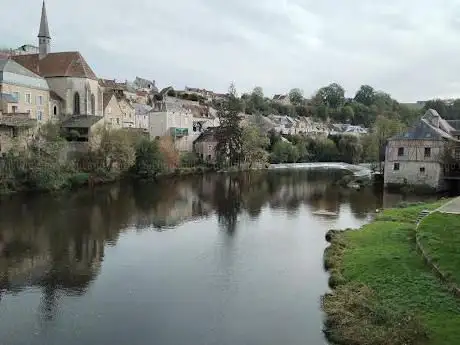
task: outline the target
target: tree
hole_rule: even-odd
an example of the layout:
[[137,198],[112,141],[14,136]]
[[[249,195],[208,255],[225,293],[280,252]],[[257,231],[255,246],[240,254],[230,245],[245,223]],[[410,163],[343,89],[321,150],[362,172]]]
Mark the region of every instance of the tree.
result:
[[240,126],[241,117],[239,116],[240,106],[240,102],[237,96],[236,89],[232,83],[229,89],[229,97],[228,102],[222,106],[218,112],[218,116],[220,120],[220,125],[216,131],[216,137],[217,141],[216,150],[217,158],[219,163],[227,162],[232,166],[240,163],[242,156],[242,130]]
[[249,163],[250,169],[254,163],[262,164],[267,162],[268,158],[268,155],[265,149],[269,144],[269,140],[267,136],[263,134],[259,128],[255,126],[251,125],[244,128],[242,134],[242,148],[243,154],[245,161]]
[[271,159],[272,163],[276,164],[283,163],[294,163],[298,161],[299,157],[299,153],[296,147],[290,143],[285,141],[279,141],[273,146],[273,151],[271,155]]
[[358,137],[351,135],[343,135],[338,143],[338,148],[342,158],[345,163],[355,164],[360,163],[363,151],[363,147],[360,142]]
[[291,89],[289,93],[289,99],[292,105],[293,104],[294,106],[298,106],[302,105],[304,99],[302,90],[298,88],[293,88],[295,89]]
[[373,104],[375,100],[375,89],[368,85],[362,85],[355,95],[354,100],[355,101],[364,105],[369,106]]
[[100,139],[100,144],[97,150],[102,158],[103,157],[105,171],[110,173],[116,170],[121,172],[130,168],[133,164],[135,160],[135,151],[132,139],[126,131],[119,129],[115,129],[101,128],[97,134]]
[[142,178],[150,178],[155,177],[157,173],[161,172],[163,168],[163,161],[161,152],[160,152],[158,140],[151,141],[145,138],[143,138],[136,146],[136,156],[135,163],[133,169],[134,173],[138,176]]
[[354,119],[354,112],[353,108],[349,105],[347,105],[342,108],[342,118],[343,122],[351,123]]
[[336,83],[329,84],[331,85],[320,88],[315,96],[316,101],[317,99],[322,104],[328,106],[332,108],[337,108],[344,104],[345,98],[345,91],[342,86]]
[[[373,133],[375,144],[374,144],[377,149],[377,155],[371,158],[380,163],[384,158],[382,154],[386,146],[388,139],[393,136],[399,134],[403,132],[406,126],[398,120],[392,119],[387,118],[383,116],[378,116],[374,125],[372,133]],[[380,171],[382,168],[380,165]]]
[[174,169],[179,167],[180,161],[180,155],[178,151],[175,146],[173,139],[169,136],[160,137],[158,143],[162,158],[165,165],[168,169]]
[[437,111],[439,115],[443,118],[446,118],[447,116],[448,110],[446,105],[444,101],[440,99],[433,99],[435,100],[430,100],[425,103],[424,108],[425,111],[429,109],[433,109]]

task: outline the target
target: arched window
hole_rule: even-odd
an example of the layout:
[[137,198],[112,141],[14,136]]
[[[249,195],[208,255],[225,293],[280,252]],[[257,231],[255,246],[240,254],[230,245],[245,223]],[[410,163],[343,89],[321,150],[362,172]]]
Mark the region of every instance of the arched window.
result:
[[56,116],[57,114],[57,107],[55,104],[53,107],[53,115]]
[[77,91],[74,95],[74,114],[80,114],[80,97],[78,92]]
[[95,112],[96,114],[95,98],[94,94],[91,94],[91,111],[92,115],[96,115]]

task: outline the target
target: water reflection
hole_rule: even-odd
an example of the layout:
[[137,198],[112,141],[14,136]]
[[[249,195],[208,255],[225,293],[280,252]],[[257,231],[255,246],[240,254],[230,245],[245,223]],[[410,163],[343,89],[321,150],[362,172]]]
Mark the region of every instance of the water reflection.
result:
[[348,204],[355,216],[363,219],[374,210],[382,207],[382,198],[371,189],[359,191],[341,189],[332,183],[344,172],[290,171],[285,170],[231,175],[211,175],[178,179],[172,178],[156,183],[125,183],[99,188],[93,191],[83,190],[58,196],[46,195],[31,197],[13,197],[0,202],[0,300],[5,292],[18,292],[27,287],[41,288],[42,300],[39,307],[44,318],[51,320],[58,312],[60,295],[82,295],[100,273],[105,249],[116,244],[122,232],[134,228],[138,231],[166,231],[182,223],[216,215],[221,229],[231,238],[237,233],[239,219],[243,214],[253,220],[257,219],[265,207],[292,215],[296,214],[302,207],[306,207],[313,212],[317,210],[339,212],[341,206]]

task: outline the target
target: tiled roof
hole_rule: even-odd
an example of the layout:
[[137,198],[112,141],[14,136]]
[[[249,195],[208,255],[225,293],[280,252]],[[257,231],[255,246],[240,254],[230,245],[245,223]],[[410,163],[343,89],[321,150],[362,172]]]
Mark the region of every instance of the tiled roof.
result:
[[101,116],[87,115],[74,115],[69,118],[62,123],[62,127],[65,128],[89,128],[99,121],[103,119],[103,117]]
[[86,78],[96,80],[98,80],[95,74],[79,52],[59,52],[57,53],[50,53],[40,60],[38,54],[17,55],[10,57],[14,60],[26,68],[43,77],[65,77]]
[[13,127],[33,127],[37,125],[37,120],[35,119],[31,119],[28,114],[10,114],[6,115],[0,116],[0,126]]

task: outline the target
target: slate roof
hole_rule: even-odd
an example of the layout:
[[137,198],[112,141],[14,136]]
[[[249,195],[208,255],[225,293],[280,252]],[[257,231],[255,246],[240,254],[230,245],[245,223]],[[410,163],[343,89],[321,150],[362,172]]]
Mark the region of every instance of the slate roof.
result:
[[63,77],[86,78],[96,80],[98,79],[95,74],[80,53],[75,51],[73,52],[66,52],[50,53],[40,60],[38,54],[17,55],[10,57],[15,61],[31,71],[43,77]]
[[[447,121],[442,119],[436,111],[430,108],[409,130],[404,133],[399,134],[389,139],[390,140],[440,140],[445,139],[456,140],[452,135],[452,131],[456,130]],[[439,127],[436,127],[430,122],[433,117],[439,117]]]
[[103,94],[103,109],[107,109],[106,108],[110,102],[113,96],[114,96],[113,92],[107,92]]
[[49,31],[47,16],[46,12],[45,1],[43,1],[42,10],[41,19],[38,37],[51,38]]
[[15,96],[10,94],[4,93],[0,93],[0,101],[5,101],[7,103],[18,103],[18,101]]
[[54,100],[61,101],[63,101],[63,98],[61,97],[55,92],[51,90],[50,93],[50,98]]
[[29,70],[20,64],[11,59],[7,58],[0,58],[0,82],[8,83],[10,84],[21,85],[26,87],[37,88],[47,90],[49,89],[48,84],[45,79]]
[[201,142],[213,142],[217,141],[216,136],[216,127],[208,127],[204,132],[200,134],[198,138],[194,141],[194,143]]
[[137,115],[145,115],[154,109],[151,106],[139,103],[134,103],[135,113]]
[[18,127],[29,128],[34,127],[38,124],[36,119],[31,119],[28,114],[10,114],[8,115],[4,115],[0,117],[0,126],[11,127]]
[[65,128],[89,128],[104,118],[102,116],[88,115],[74,115],[69,118],[62,123],[62,127]]

